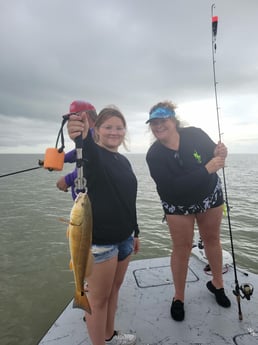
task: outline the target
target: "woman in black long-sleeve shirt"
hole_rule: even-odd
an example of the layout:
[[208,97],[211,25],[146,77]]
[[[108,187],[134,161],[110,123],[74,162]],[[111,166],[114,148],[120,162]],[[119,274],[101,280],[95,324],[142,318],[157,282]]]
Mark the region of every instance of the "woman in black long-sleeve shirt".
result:
[[83,137],[83,151],[84,173],[87,183],[88,195],[92,205],[93,225],[92,252],[94,256],[94,264],[92,272],[87,279],[89,292],[88,296],[92,311],[91,315],[86,314],[86,325],[93,345],[120,344],[134,345],[136,341],[136,336],[115,331],[114,324],[119,290],[124,278],[130,259],[131,253],[139,251],[139,241],[138,237],[139,231],[137,223],[136,208],[137,181],[130,164],[126,157],[118,153],[119,146],[124,143],[126,131],[126,122],[121,112],[117,108],[109,107],[103,109],[97,117],[94,128],[94,141],[91,134],[87,135],[89,126],[85,113],[70,116],[67,127],[71,140],[75,138],[82,133]]
[[192,246],[195,219],[198,225],[200,234],[205,246],[205,250],[213,275],[213,279],[207,283],[207,288],[215,295],[217,303],[224,307],[230,307],[230,302],[224,292],[222,274],[222,251],[220,241],[220,227],[222,216],[223,195],[217,171],[223,167],[227,153],[226,147],[220,142],[217,146],[205,132],[198,128],[192,127],[181,128],[180,124],[175,115],[175,105],[170,102],[161,102],[151,108],[148,122],[156,140],[148,151],[146,158],[151,175],[155,182],[167,220],[173,245],[173,249],[171,257],[171,267],[175,289],[175,293],[171,307],[171,315],[174,320],[181,322],[184,318],[184,292],[189,258]]

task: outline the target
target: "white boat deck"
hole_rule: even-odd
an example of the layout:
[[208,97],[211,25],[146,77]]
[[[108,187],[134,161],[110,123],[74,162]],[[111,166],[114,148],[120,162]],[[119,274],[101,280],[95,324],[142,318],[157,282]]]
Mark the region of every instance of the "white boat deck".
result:
[[[254,291],[250,301],[241,298],[241,304],[243,320],[239,321],[238,312],[238,306],[236,298],[232,291],[235,289],[235,283],[234,272],[232,266],[224,276],[225,290],[231,300],[232,308],[225,309],[217,305],[215,298],[206,288],[206,282],[212,278],[203,271],[205,264],[192,255],[190,261],[187,279],[185,305],[185,320],[181,322],[173,321],[170,315],[170,307],[173,294],[173,283],[170,270],[170,257],[140,260],[131,262],[123,285],[120,291],[119,303],[116,320],[116,329],[137,334],[137,345],[221,345],[225,344],[248,345],[258,345],[258,301],[256,293],[258,286],[258,276],[248,272],[237,271],[238,284],[251,283],[254,287]],[[90,345],[91,343],[88,337],[86,326],[83,320],[84,312],[79,309],[72,309],[72,301],[42,339],[38,345]]]

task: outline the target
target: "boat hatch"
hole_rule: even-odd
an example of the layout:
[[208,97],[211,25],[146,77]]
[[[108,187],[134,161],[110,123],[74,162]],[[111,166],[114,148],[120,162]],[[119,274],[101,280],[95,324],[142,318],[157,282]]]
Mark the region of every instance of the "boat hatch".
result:
[[[141,288],[156,287],[160,286],[173,284],[171,273],[170,265],[165,266],[151,267],[150,267],[138,269],[134,270],[133,273],[137,286]],[[187,275],[187,281],[188,283],[193,282],[195,282],[199,280],[198,276],[195,274],[193,270],[189,267]]]
[[247,345],[245,344],[252,345],[257,345],[258,343],[258,330],[254,331],[255,330],[250,330],[250,332],[245,334],[241,334],[234,337],[234,341],[236,345]]

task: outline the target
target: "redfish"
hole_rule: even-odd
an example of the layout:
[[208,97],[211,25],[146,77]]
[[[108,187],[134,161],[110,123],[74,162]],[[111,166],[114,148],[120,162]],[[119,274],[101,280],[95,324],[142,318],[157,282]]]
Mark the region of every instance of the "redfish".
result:
[[69,245],[71,258],[70,267],[73,271],[75,284],[75,292],[73,304],[73,308],[81,308],[91,314],[91,309],[84,287],[84,279],[90,274],[93,261],[91,250],[92,236],[92,213],[91,204],[87,194],[80,192],[74,202],[74,204],[71,210],[68,231]]

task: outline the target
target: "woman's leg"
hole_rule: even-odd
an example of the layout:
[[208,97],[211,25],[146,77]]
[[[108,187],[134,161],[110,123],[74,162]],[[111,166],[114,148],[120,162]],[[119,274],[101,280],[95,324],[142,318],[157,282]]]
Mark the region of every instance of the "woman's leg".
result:
[[125,274],[127,270],[128,266],[131,257],[130,255],[122,261],[118,261],[111,292],[108,303],[107,319],[106,328],[105,338],[108,339],[112,336],[114,331],[115,315],[117,308],[117,304],[119,292],[119,290],[123,282]]
[[194,227],[195,215],[167,215],[166,217],[169,228],[172,241],[171,266],[175,290],[174,300],[179,300],[182,302],[184,302],[185,285],[188,267],[189,257],[191,252],[193,241]]
[[222,216],[222,206],[218,207],[212,208],[203,213],[196,216],[197,221],[201,237],[203,239],[205,252],[213,275],[213,279],[207,283],[207,287],[215,296],[217,303],[223,307],[227,308],[230,307],[231,303],[227,296],[225,294],[223,286],[222,269],[222,249],[220,241],[220,227]]
[[205,252],[212,272],[213,278],[212,282],[214,286],[218,289],[223,287],[222,270],[222,249],[220,239],[220,228],[222,216],[222,206],[210,209],[205,212],[197,214],[196,217],[197,222],[201,238],[202,238],[204,245]]
[[91,275],[87,277],[88,289],[88,297],[92,310],[92,314],[90,315],[86,312],[86,322],[88,330],[89,335],[91,339],[93,345],[105,345],[106,333],[106,329],[108,314],[109,301],[118,265],[117,262],[117,255],[108,260],[100,263],[95,263]]

